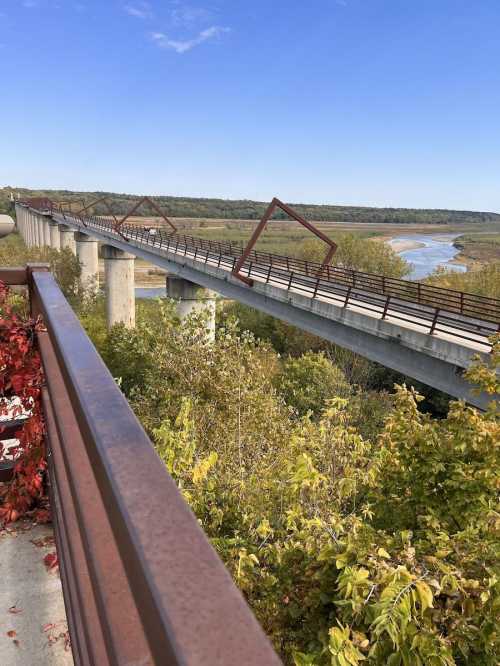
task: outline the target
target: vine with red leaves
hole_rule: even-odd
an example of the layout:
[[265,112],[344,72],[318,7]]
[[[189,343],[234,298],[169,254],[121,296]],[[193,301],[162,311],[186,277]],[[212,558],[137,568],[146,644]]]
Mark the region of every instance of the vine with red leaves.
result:
[[[0,521],[4,524],[14,522],[21,517],[28,515],[38,522],[49,522],[50,516],[44,480],[47,467],[45,443],[45,429],[41,401],[41,391],[44,379],[40,355],[36,347],[36,332],[42,328],[41,320],[17,315],[12,306],[11,291],[0,280],[0,415],[12,420],[28,416],[22,420],[19,429],[11,436],[18,442],[8,448],[0,440],[0,461],[5,459],[7,453],[10,458],[15,460],[12,480],[0,486]],[[0,426],[0,432],[4,429]]]

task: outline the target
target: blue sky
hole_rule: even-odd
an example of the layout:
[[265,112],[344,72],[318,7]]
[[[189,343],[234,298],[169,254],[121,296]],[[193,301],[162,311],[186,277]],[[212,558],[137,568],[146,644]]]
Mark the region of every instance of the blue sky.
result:
[[0,184],[138,193],[268,199],[276,195],[289,202],[457,208],[500,211],[500,0],[311,0],[299,2],[292,0],[192,0],[0,0],[0,129]]

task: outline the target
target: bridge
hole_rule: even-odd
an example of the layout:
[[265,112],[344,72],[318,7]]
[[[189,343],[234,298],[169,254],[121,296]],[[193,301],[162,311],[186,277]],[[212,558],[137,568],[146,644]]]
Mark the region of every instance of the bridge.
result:
[[[476,354],[486,360],[491,349],[489,338],[500,329],[500,300],[402,280],[329,266],[334,244],[278,200],[273,201],[247,248],[231,242],[211,241],[180,233],[168,218],[158,211],[167,225],[149,228],[129,222],[138,205],[119,222],[114,215],[105,217],[88,214],[89,205],[77,213],[44,199],[16,203],[18,229],[28,246],[68,247],[77,254],[82,266],[82,282],[96,285],[98,278],[98,243],[102,243],[106,279],[105,283],[108,325],[120,322],[133,327],[135,318],[134,279],[134,258],[139,257],[167,271],[167,293],[178,300],[179,314],[184,316],[195,310],[209,310],[208,333],[213,334],[215,326],[214,292],[243,303],[287,322],[480,408],[485,409],[492,396],[475,394],[463,375]],[[331,245],[325,261],[321,264],[254,250],[255,240],[267,223],[276,204]]]

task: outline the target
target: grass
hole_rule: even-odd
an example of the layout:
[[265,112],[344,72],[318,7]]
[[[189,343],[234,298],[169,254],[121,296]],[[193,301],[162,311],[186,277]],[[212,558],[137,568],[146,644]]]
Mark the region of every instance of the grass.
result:
[[495,262],[500,262],[500,232],[498,233],[471,233],[463,235],[456,239],[455,244],[460,250],[459,259],[473,269]]

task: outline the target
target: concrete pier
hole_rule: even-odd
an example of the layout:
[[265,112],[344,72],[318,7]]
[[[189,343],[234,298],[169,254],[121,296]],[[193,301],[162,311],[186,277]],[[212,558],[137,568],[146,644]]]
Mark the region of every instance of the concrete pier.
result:
[[44,234],[40,218],[36,213],[31,214],[33,218],[33,222],[35,230],[35,246],[39,248],[43,246],[44,242]]
[[205,325],[208,339],[212,341],[215,339],[215,316],[216,306],[215,293],[185,279],[169,275],[167,279],[167,296],[177,301],[177,312],[180,318],[183,319],[193,313],[202,313],[205,318]]
[[61,248],[61,240],[59,227],[58,223],[57,223],[50,219],[49,225],[50,237],[50,246],[51,248],[59,251]]
[[65,225],[59,225],[60,239],[61,249],[69,248],[75,255],[76,253],[75,231],[69,227]]
[[83,287],[90,290],[97,292],[99,287],[99,274],[98,251],[98,242],[94,237],[78,232],[75,233],[76,251],[77,256],[81,265],[81,273],[80,280]]
[[31,227],[32,233],[32,247],[39,247],[39,238],[38,225],[36,219],[36,218],[33,212],[30,212]]
[[51,247],[50,221],[50,215],[41,215],[40,218],[41,227],[43,230],[43,245],[47,247]]
[[28,246],[33,248],[36,244],[35,231],[35,226],[34,222],[33,215],[30,210],[27,210],[27,215],[28,237]]
[[111,246],[103,246],[103,252],[105,272],[105,282],[106,302],[107,324],[109,328],[118,323],[122,323],[131,328],[135,326],[135,303],[134,256]]

